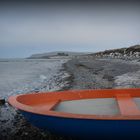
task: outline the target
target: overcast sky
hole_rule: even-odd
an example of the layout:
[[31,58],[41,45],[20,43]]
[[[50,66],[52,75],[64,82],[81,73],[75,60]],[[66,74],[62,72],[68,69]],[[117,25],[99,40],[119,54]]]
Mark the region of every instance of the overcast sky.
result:
[[140,5],[136,3],[130,3],[108,4],[100,3],[82,4],[78,3],[74,4],[72,3],[66,4],[60,3],[42,4],[44,3],[38,4],[31,3],[29,4],[18,4],[1,4],[0,9],[0,58],[21,57],[27,57],[35,53],[39,53],[55,51],[68,51],[91,52],[95,52],[108,49],[115,48],[128,47],[136,44],[140,44]]

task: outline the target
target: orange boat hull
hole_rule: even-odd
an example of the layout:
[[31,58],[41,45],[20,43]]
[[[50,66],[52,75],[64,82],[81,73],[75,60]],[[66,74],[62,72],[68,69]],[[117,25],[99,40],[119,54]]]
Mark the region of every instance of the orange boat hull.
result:
[[[133,138],[139,134],[140,130],[140,111],[138,105],[134,102],[133,98],[140,98],[140,89],[107,89],[103,90],[80,90],[70,91],[42,93],[35,93],[13,96],[9,97],[9,103],[13,106],[20,110],[27,120],[37,127],[51,131],[51,132],[63,135],[86,138],[89,137],[98,137],[106,136],[106,137],[115,135],[120,136],[132,136]],[[62,102],[73,101],[87,99],[101,99],[114,98],[117,102],[120,113],[116,115],[108,115],[86,114],[81,114],[65,112],[60,112],[53,109]]]

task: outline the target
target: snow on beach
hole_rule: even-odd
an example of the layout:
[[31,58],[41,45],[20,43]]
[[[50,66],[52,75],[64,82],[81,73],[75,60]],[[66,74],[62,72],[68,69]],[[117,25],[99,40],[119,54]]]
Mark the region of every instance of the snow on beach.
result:
[[115,88],[133,88],[136,87],[134,88],[139,88],[140,82],[140,71],[136,71],[138,72],[128,73],[115,77]]
[[136,67],[140,67],[140,63],[139,59],[129,60],[120,59],[106,58],[102,58],[98,60],[103,60],[107,61],[116,62],[121,64],[122,62],[125,66],[125,64],[131,66],[127,69],[124,67],[120,68],[122,69],[126,69],[126,73],[118,75],[119,76],[114,76],[114,87],[112,88],[139,88],[140,86],[140,71],[139,69],[135,69],[134,73],[133,71],[129,72],[129,70],[135,66]]
[[[114,77],[114,82],[115,88],[139,88],[140,86],[140,70],[138,70],[134,72],[129,72],[118,76]],[[140,66],[140,62],[136,60],[131,60],[133,61],[124,61],[124,63],[128,64],[132,64],[131,65],[132,68],[134,64],[135,65]],[[116,61],[120,61],[122,60],[118,60]]]

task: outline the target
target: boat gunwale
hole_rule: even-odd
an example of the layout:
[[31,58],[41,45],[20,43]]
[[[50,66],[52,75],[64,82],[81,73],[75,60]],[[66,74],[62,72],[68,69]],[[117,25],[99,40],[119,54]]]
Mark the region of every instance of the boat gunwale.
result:
[[[56,117],[66,118],[75,119],[82,119],[99,120],[140,120],[140,115],[120,115],[122,114],[116,115],[102,115],[78,114],[71,113],[65,112],[59,112],[51,110],[49,110],[45,111],[45,112],[25,104],[20,103],[17,99],[17,98],[21,96],[25,96],[38,94],[50,94],[52,97],[52,93],[54,95],[67,94],[66,92],[77,94],[79,96],[79,100],[81,99],[85,99],[78,93],[89,92],[103,92],[108,91],[110,92],[112,90],[112,91],[116,91],[116,93],[114,92],[112,93],[112,97],[110,98],[116,98],[116,96],[117,92],[122,91],[127,91],[134,90],[132,91],[139,90],[140,92],[140,89],[136,88],[132,88],[134,89],[107,89],[93,90],[72,90],[68,91],[54,92],[47,92],[33,93],[17,95],[9,97],[8,100],[9,104],[10,104],[16,108],[22,111],[39,115],[49,116]],[[140,93],[134,93],[130,95],[133,97],[140,97]],[[69,100],[57,99],[57,97],[55,101],[61,100],[59,101],[71,101]],[[106,97],[101,97],[104,98],[108,98],[104,95]],[[51,99],[50,101],[52,101]]]

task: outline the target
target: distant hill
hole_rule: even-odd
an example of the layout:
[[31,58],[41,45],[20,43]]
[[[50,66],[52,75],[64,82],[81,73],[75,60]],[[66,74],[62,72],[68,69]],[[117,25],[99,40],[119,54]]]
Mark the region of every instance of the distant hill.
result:
[[89,53],[75,52],[68,52],[59,51],[55,52],[44,53],[38,54],[34,54],[27,58],[30,59],[46,59],[52,57],[63,56],[67,57],[65,56],[78,56],[87,54]]
[[122,48],[107,50],[101,52],[93,53],[76,52],[70,52],[60,51],[54,52],[44,53],[38,54],[34,54],[27,58],[30,59],[45,59],[59,57],[69,57],[78,56],[89,57],[87,56],[96,57],[101,57],[116,58],[122,58],[127,59],[140,58],[140,45],[136,45],[126,48]]

